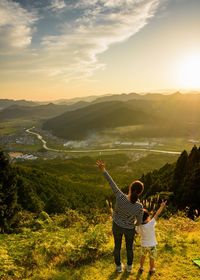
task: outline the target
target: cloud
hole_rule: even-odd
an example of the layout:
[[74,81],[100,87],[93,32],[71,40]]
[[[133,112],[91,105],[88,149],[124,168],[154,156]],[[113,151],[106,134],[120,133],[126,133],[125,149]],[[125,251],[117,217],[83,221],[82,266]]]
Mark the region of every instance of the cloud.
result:
[[[159,4],[159,0],[80,0],[66,1],[51,0],[49,3],[52,13],[43,14],[44,19],[50,15],[52,20],[48,22],[49,26],[48,35],[43,35],[40,39],[41,44],[34,50],[35,55],[27,53],[25,58],[23,68],[25,72],[39,73],[52,78],[58,78],[67,81],[79,79],[86,79],[92,76],[96,70],[106,68],[105,64],[99,63],[98,56],[107,50],[111,45],[125,41],[143,28],[155,14]],[[32,26],[36,20],[34,14],[23,9],[17,4],[10,1],[2,0],[0,6],[3,10],[5,15],[4,20],[0,19],[0,28],[3,27],[3,30],[0,29],[1,34],[5,33],[7,39],[6,43],[16,47],[25,47],[30,45],[33,31]],[[62,8],[62,14],[57,15]],[[51,26],[54,31],[54,33],[51,33]],[[58,28],[56,33],[55,28]]]
[[43,50],[47,52],[51,61],[57,61],[57,68],[55,64],[56,72],[55,68],[53,72],[56,76],[56,73],[66,75],[66,79],[81,76],[88,77],[92,75],[94,71],[106,66],[98,63],[98,55],[104,52],[113,44],[122,42],[132,36],[147,24],[149,19],[153,17],[159,3],[157,0],[142,1],[126,0],[127,1],[117,0],[92,0],[94,1],[84,0],[80,1],[75,1],[74,5],[68,5],[68,9],[76,11],[78,16],[72,21],[66,25],[63,22],[62,33],[58,36],[46,36],[42,41]]
[[5,0],[1,0],[0,3],[0,44],[1,52],[6,49],[6,51],[11,48],[19,48],[17,49],[25,48],[31,44],[33,30],[32,26],[37,19],[35,13],[27,11],[21,7],[18,3],[11,1]]
[[57,10],[61,10],[66,7],[65,1],[63,0],[52,0],[51,9],[56,11]]

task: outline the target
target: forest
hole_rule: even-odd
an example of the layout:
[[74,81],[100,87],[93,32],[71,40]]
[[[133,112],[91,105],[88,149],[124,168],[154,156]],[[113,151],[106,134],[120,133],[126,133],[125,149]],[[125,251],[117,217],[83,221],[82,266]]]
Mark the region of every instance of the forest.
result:
[[[18,211],[24,210],[36,213],[44,211],[49,214],[64,213],[66,209],[73,209],[83,213],[88,214],[95,210],[102,212],[107,212],[108,205],[112,205],[113,199],[113,195],[101,176],[96,170],[94,157],[85,157],[68,160],[58,160],[50,161],[40,160],[36,163],[11,163],[5,152],[0,151],[0,164],[1,168],[0,185],[1,211],[0,222],[1,232],[8,232],[15,224],[15,216]],[[184,150],[179,157],[176,162],[164,164],[161,168],[153,170],[142,175],[139,179],[144,182],[145,188],[144,194],[141,200],[156,199],[160,199],[164,198],[168,200],[168,207],[172,212],[188,208],[192,211],[195,210],[199,211],[200,193],[200,149],[195,145],[189,153]],[[116,169],[111,156],[107,156],[105,159],[112,175],[117,181],[124,192],[128,190],[127,183],[129,179],[129,173],[125,172],[120,172]],[[127,160],[125,155],[118,155],[115,159],[120,167]]]

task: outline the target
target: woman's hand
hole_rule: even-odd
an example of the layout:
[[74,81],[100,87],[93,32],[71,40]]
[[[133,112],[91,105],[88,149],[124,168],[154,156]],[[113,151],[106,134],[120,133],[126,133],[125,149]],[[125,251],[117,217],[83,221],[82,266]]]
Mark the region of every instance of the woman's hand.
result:
[[102,172],[105,171],[105,163],[101,160],[97,160],[96,163],[97,166]]

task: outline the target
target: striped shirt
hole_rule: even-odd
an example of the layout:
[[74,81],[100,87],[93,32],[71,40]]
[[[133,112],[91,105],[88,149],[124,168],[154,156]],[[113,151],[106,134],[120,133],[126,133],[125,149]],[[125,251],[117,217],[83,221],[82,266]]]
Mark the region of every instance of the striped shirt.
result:
[[128,196],[121,191],[113,180],[109,174],[106,170],[102,173],[108,182],[116,198],[116,202],[115,207],[112,218],[115,223],[119,226],[123,228],[132,229],[135,227],[136,223],[139,225],[142,223],[143,212],[143,208],[142,204],[138,202],[138,201],[133,204],[128,198]]

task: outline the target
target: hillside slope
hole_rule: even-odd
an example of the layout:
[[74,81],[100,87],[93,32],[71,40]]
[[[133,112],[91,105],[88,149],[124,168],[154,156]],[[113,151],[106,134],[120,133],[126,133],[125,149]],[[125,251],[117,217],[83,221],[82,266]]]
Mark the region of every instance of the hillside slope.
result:
[[[112,98],[120,99],[124,96],[117,96],[103,97],[98,99],[94,102],[83,108],[67,112],[54,118],[47,120],[44,124],[43,128],[50,131],[57,136],[69,140],[79,140],[84,139],[94,133],[107,129],[113,129],[120,127],[137,126],[137,131],[133,130],[132,134],[138,137],[198,137],[199,135],[198,128],[200,124],[200,95],[185,95],[178,93],[169,96],[156,94],[155,95],[151,94],[143,96],[133,94],[123,98],[127,101],[112,100]],[[128,100],[132,95],[133,99]],[[102,100],[105,102],[98,102]],[[127,130],[131,132],[130,128]]]
[[[97,260],[90,264],[82,266],[77,269],[67,269],[61,272],[55,272],[54,276],[51,280],[66,279],[74,280],[76,279],[89,280],[93,279],[100,280],[105,280],[109,279],[114,280],[126,279],[133,280],[146,280],[150,279],[155,280],[199,280],[200,274],[200,269],[191,261],[194,259],[199,257],[199,252],[198,248],[200,245],[200,239],[198,233],[200,229],[200,222],[194,222],[183,217],[177,216],[167,220],[159,219],[157,226],[157,236],[158,244],[157,248],[156,273],[151,278],[148,274],[149,268],[149,262],[147,257],[144,268],[144,271],[142,275],[138,273],[140,252],[139,237],[136,237],[134,257],[134,263],[133,270],[130,274],[125,271],[122,273],[116,273],[112,255],[113,242],[111,237],[109,249],[110,249],[110,255],[101,257]],[[122,247],[122,261],[126,266],[126,260],[125,243]]]
[[73,112],[67,112],[55,118],[48,120],[44,123],[43,128],[47,130],[51,130],[56,136],[71,140],[72,139],[74,140],[86,138],[91,134],[106,128],[113,128],[121,126],[134,125],[139,125],[144,123],[149,124],[154,122],[157,120],[154,116],[150,114],[140,110],[138,106],[131,105],[130,107],[129,103],[125,103],[120,101],[113,101],[109,102],[104,102],[90,105],[86,107],[72,111]]
[[[96,216],[97,213],[93,213],[93,220],[89,220],[78,213],[71,211],[62,216],[55,216],[49,217],[43,214],[36,217],[32,217],[24,212],[19,221],[19,234],[0,235],[0,276],[1,280],[18,280],[22,279],[37,280],[90,280],[94,279],[99,280],[117,280],[128,279],[145,280],[150,279],[148,274],[149,266],[148,260],[146,260],[143,275],[138,275],[140,251],[139,236],[136,237],[135,248],[135,255],[133,271],[129,275],[125,271],[120,274],[115,272],[115,267],[112,253],[113,249],[113,238],[111,232],[111,221],[108,214]],[[199,280],[200,272],[199,268],[193,264],[192,260],[199,257],[200,238],[199,234],[200,228],[200,221],[195,222],[179,215],[180,216],[174,216],[169,219],[159,219],[156,227],[158,244],[158,255],[156,263],[157,272],[150,278],[153,280]],[[122,262],[126,264],[125,245],[123,242],[122,247]]]
[[184,209],[189,207],[191,211],[197,209],[200,213],[200,148],[194,146],[189,154],[184,150],[179,157],[177,161],[173,165],[167,164],[158,170],[155,170],[146,174],[142,176],[141,180],[148,188],[145,189],[144,194],[147,197],[163,191],[168,191],[173,193],[172,204],[179,209]]

